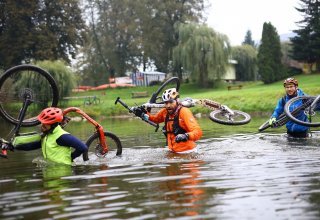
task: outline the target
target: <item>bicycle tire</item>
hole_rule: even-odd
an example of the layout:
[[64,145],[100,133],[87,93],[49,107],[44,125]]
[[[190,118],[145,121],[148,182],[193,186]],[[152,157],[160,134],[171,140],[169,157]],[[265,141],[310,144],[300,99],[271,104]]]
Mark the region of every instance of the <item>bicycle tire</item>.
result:
[[[168,88],[170,87],[166,88],[169,84],[175,84],[175,87],[178,92],[180,88],[180,81],[178,77],[173,77],[169,79],[160,86],[155,93],[153,93],[149,101],[149,103],[161,104],[163,102],[157,102],[157,99],[162,98],[159,95],[159,94],[164,92],[165,89],[170,89]],[[173,88],[172,86],[169,88]]]
[[[309,114],[309,108],[310,106],[316,98],[315,96],[299,96],[289,100],[286,104],[284,108],[285,113],[290,119],[296,123],[304,126],[313,127],[319,127],[320,125],[320,111],[313,111],[312,114]],[[301,118],[301,114],[305,114],[309,119],[309,121],[303,121],[297,118],[297,117]],[[292,110],[294,110],[294,106],[296,106],[299,105],[300,109],[299,113],[295,114],[292,113]],[[316,104],[320,107],[320,101],[319,98]],[[302,106],[301,104],[302,101]]]
[[7,121],[12,124],[16,125],[19,123],[18,116],[23,103],[23,96],[29,94],[32,98],[32,103],[28,106],[27,111],[21,124],[21,126],[26,127],[34,126],[40,124],[36,117],[42,109],[52,106],[57,106],[59,98],[59,93],[57,84],[53,77],[45,70],[36,66],[27,64],[23,64],[10,68],[3,73],[0,78],[0,115]]
[[[114,134],[110,132],[104,131],[104,134],[106,138],[107,146],[109,147],[109,151],[107,154],[108,154],[111,152],[116,151],[115,155],[119,157],[122,153],[122,145],[120,139]],[[95,151],[95,153],[99,158],[100,156],[101,155],[97,155],[96,150],[100,150],[100,146],[99,142],[100,142],[99,138],[99,134],[96,132],[90,136],[86,142],[86,144],[88,148],[88,152],[85,153],[83,155],[83,160],[85,161],[89,160],[89,156],[88,153],[90,151]],[[106,155],[106,154],[104,155],[105,157]]]
[[234,114],[233,120],[234,119],[235,119],[234,121],[230,120],[229,121],[225,115],[226,111],[218,109],[213,111],[209,114],[209,118],[213,121],[220,124],[229,125],[243,125],[249,123],[251,119],[251,116],[248,114],[244,112],[236,110],[233,110]]

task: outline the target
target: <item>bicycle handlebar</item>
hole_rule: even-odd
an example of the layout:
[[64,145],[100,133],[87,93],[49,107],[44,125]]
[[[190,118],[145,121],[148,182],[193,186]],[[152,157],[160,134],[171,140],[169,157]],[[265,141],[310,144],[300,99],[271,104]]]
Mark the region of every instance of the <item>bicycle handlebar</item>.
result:
[[[131,108],[118,97],[115,102],[116,105],[118,102],[127,109],[128,109],[130,113],[134,113],[132,109],[133,108]],[[156,133],[159,128],[159,124],[157,124],[149,120],[145,120],[147,119],[143,118],[143,114],[140,118],[145,122],[155,127],[156,127],[156,131],[155,129]]]

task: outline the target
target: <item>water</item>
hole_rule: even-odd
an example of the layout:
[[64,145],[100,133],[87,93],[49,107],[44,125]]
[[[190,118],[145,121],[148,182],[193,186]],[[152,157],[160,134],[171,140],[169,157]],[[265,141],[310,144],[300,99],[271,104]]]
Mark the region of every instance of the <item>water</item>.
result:
[[[91,160],[87,163],[76,159],[76,166],[52,165],[46,163],[42,160],[40,151],[10,153],[8,160],[0,159],[0,219],[199,219],[319,219],[320,191],[320,133],[314,130],[311,138],[304,140],[287,139],[282,130],[273,130],[269,133],[256,134],[258,125],[254,123],[238,127],[218,125],[202,118],[200,123],[204,131],[204,136],[198,143],[198,153],[183,155],[169,153],[164,147],[164,138],[160,133],[136,120],[116,119],[103,122],[104,126],[120,137],[124,147],[122,157],[109,156],[103,159],[90,155]],[[84,122],[70,124],[69,128],[83,139],[87,139],[89,129]],[[1,129],[1,137],[9,130]],[[266,119],[262,119],[260,124]]]

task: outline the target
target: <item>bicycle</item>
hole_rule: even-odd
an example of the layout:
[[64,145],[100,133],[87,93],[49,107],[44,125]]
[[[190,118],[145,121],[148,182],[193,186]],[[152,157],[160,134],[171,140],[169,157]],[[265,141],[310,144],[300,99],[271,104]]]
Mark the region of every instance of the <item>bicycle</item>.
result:
[[[230,109],[228,106],[224,105],[212,100],[206,99],[198,99],[186,98],[180,101],[181,105],[185,107],[193,107],[199,105],[207,108],[212,110],[209,115],[209,118],[213,121],[220,124],[229,125],[243,125],[249,123],[251,119],[250,115],[244,112]],[[163,102],[158,100],[162,98],[159,96],[166,88],[171,87],[169,88],[175,87],[177,91],[179,91],[180,85],[179,79],[176,77],[172,77],[161,85],[155,93],[153,93],[149,101],[139,107],[145,108],[149,113],[152,108],[162,108],[165,106]],[[133,107],[129,107],[118,97],[115,104],[120,103],[129,110],[129,112],[133,113]],[[148,123],[156,127],[156,125],[151,123],[151,121],[144,120],[143,115],[141,118]]]
[[[263,131],[270,127],[275,128],[276,128],[280,127],[284,125],[290,120],[291,120],[299,124],[312,127],[319,126],[320,126],[320,122],[316,123],[312,122],[312,118],[317,119],[318,122],[319,120],[319,116],[315,112],[316,104],[320,102],[319,101],[320,98],[311,96],[299,96],[289,100],[285,105],[284,107],[284,111],[275,122],[273,125],[270,125],[268,120],[259,127],[259,132]],[[311,116],[311,118],[309,118],[309,122],[300,121],[300,120],[295,117],[299,117],[301,113],[301,111],[304,111],[306,115],[308,111],[313,112],[309,117]],[[293,106],[299,106],[294,108],[293,107]],[[300,102],[302,103],[297,103]]]
[[61,125],[64,128],[70,121],[72,119],[66,116],[69,113],[73,112],[79,114],[93,125],[95,129],[95,131],[85,142],[88,148],[88,152],[84,153],[83,156],[83,160],[85,161],[89,160],[89,154],[88,156],[89,149],[94,149],[95,153],[96,156],[101,157],[105,157],[108,153],[112,151],[116,151],[116,156],[120,156],[122,153],[122,145],[120,139],[114,134],[110,132],[104,130],[104,129],[101,125],[80,109],[76,107],[70,107],[63,110],[64,119]]
[[[52,106],[57,106],[59,96],[57,84],[52,76],[44,70],[38,67],[31,65],[20,65],[7,70],[4,74],[0,76],[0,113],[3,118],[15,126],[8,134],[9,143],[12,143],[14,137],[22,135],[35,135],[35,132],[20,134],[21,127],[32,127],[40,124],[37,118],[38,113],[44,108]],[[110,132],[104,131],[102,126],[90,117],[80,109],[75,107],[69,107],[63,111],[65,118],[62,124],[63,128],[71,119],[65,115],[69,113],[74,112],[79,114],[86,119],[95,127],[96,131],[87,139],[86,144],[89,150],[94,147],[95,153],[98,157],[105,156],[110,149],[116,149],[116,155],[122,155],[122,146],[118,137]],[[6,150],[2,150],[0,157],[8,158]],[[88,152],[83,155],[83,160],[85,161],[89,159]],[[7,144],[8,142],[1,140],[1,144]],[[16,109],[20,107],[20,111]]]
[[[300,96],[290,99],[286,104],[284,108],[285,114],[293,121],[298,124],[310,127],[319,127],[320,125],[320,95],[316,96]],[[301,120],[302,116],[303,115],[307,116],[308,120],[309,121],[305,121]],[[295,106],[299,106],[298,108]],[[296,110],[299,109],[298,111]]]
[[[19,135],[20,127],[31,127],[40,124],[36,117],[40,109],[51,106],[57,106],[58,100],[58,87],[53,77],[46,71],[36,66],[25,64],[13,67],[5,71],[0,77],[0,115],[7,121],[15,126],[8,134],[12,138]],[[2,150],[0,156],[7,158],[7,152]],[[1,140],[2,145],[3,140]]]

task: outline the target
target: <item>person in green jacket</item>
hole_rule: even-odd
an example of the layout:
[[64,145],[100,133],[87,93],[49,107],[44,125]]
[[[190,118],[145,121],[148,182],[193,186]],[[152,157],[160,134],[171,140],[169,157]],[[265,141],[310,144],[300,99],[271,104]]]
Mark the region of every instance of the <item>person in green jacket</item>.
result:
[[[73,160],[88,150],[87,146],[79,139],[67,132],[62,128],[60,124],[64,118],[62,110],[60,108],[50,107],[45,109],[37,116],[39,121],[41,122],[41,128],[42,134],[33,135],[32,137],[22,136],[17,136],[14,140],[12,144],[15,150],[22,150],[27,151],[41,148],[42,150],[43,157],[47,160],[58,163],[70,165],[72,164]],[[11,150],[8,145],[2,145],[2,149],[7,146],[8,149]],[[75,149],[72,153],[71,147]]]

